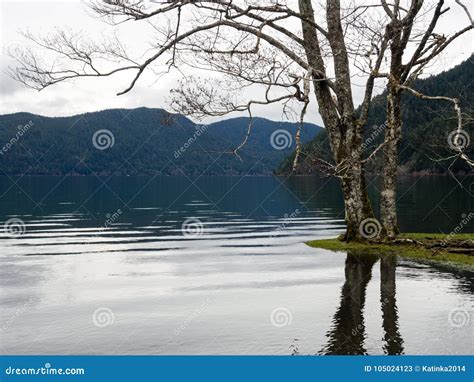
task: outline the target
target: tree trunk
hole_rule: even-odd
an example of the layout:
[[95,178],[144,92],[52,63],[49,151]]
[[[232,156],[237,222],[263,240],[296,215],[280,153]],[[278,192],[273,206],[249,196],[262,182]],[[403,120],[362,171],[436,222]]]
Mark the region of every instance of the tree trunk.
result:
[[381,217],[383,229],[383,235],[390,239],[394,238],[399,234],[396,201],[396,189],[398,158],[398,149],[401,136],[401,129],[402,125],[400,103],[400,94],[395,84],[390,81],[388,86],[387,107],[387,125],[385,133],[384,144],[383,182],[381,193]]
[[342,187],[345,211],[345,221],[347,226],[344,238],[345,241],[362,241],[368,239],[361,232],[363,222],[367,219],[373,218],[373,214],[370,205],[367,193],[365,187],[365,180],[356,176],[352,179],[342,180]]
[[302,18],[302,27],[305,51],[308,63],[311,68],[315,95],[319,106],[319,111],[324,123],[328,136],[331,149],[336,166],[343,169],[337,174],[341,179],[341,184],[345,208],[345,219],[347,226],[345,240],[363,240],[367,239],[361,233],[361,224],[365,219],[374,217],[372,211],[366,189],[365,177],[363,171],[362,152],[361,148],[362,140],[362,127],[356,121],[352,99],[349,63],[340,16],[340,5],[338,0],[328,2],[327,13],[328,25],[330,32],[329,37],[331,48],[333,53],[336,79],[335,88],[331,89],[323,79],[326,77],[326,70],[320,47],[311,0],[299,0],[299,7]]
[[391,53],[390,74],[387,86],[387,126],[385,130],[384,144],[383,177],[383,181],[381,193],[381,203],[380,207],[382,224],[383,228],[382,233],[386,238],[391,239],[395,238],[399,233],[396,204],[396,189],[398,158],[398,149],[401,136],[401,131],[402,123],[400,101],[400,88],[399,90],[400,79],[403,69],[402,58],[406,42],[403,38],[403,23],[394,15],[389,26],[391,37],[391,43],[390,47]]
[[[367,190],[365,176],[363,167],[361,146],[362,134],[357,132],[359,127],[355,126],[350,129],[355,132],[351,140],[346,143],[345,162],[348,163],[347,168],[342,176],[341,182],[345,209],[345,219],[347,227],[344,239],[347,241],[360,240],[364,240],[368,238],[364,231],[365,231],[363,224],[368,219],[373,219],[374,217]],[[375,236],[379,236],[380,232],[374,232]]]

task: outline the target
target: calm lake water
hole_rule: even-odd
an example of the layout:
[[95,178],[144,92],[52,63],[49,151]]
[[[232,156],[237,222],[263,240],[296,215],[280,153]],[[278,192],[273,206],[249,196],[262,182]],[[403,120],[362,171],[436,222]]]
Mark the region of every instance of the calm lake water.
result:
[[[469,354],[473,352],[472,313],[473,272],[397,258],[378,258],[309,248],[303,243],[307,240],[334,236],[344,231],[343,207],[336,181],[309,177],[286,180],[268,177],[200,177],[112,178],[108,180],[95,177],[55,178],[4,178],[0,179],[0,221],[20,230],[21,235],[13,237],[8,230],[0,232],[0,351],[4,354],[405,354]],[[408,177],[400,181],[401,228],[406,231],[451,232],[473,208],[474,177],[461,180],[464,189],[449,177]],[[463,231],[474,232],[474,220]]]

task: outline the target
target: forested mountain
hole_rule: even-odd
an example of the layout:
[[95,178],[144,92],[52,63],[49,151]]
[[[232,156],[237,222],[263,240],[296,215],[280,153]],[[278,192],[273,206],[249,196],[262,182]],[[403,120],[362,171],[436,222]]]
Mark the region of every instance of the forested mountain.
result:
[[[400,172],[405,173],[421,172],[438,173],[446,173],[450,171],[457,173],[464,173],[469,171],[467,164],[461,160],[439,160],[451,157],[456,153],[448,146],[448,136],[456,127],[456,116],[452,103],[441,100],[423,100],[409,93],[405,93],[402,101],[403,121],[403,137],[400,149]],[[463,129],[469,134],[471,143],[466,152],[471,158],[473,153],[474,99],[474,56],[450,70],[415,82],[412,87],[425,95],[455,97],[459,99],[466,124]],[[310,174],[318,171],[318,158],[331,161],[326,133],[324,130],[303,147],[300,164],[297,169],[297,174]],[[382,142],[384,134],[383,125],[386,119],[386,102],[385,93],[374,98],[373,105],[365,135],[368,153]],[[289,173],[292,168],[294,153],[279,166],[278,173]],[[370,163],[369,170],[378,172],[382,165],[382,157],[381,153]]]
[[[289,173],[295,154],[288,156],[295,148],[294,140],[282,150],[274,149],[271,137],[273,132],[280,129],[288,132],[287,136],[294,137],[298,124],[272,121],[260,118],[254,118],[252,132],[248,141],[237,157],[231,153],[246,137],[248,118],[235,118],[207,125],[197,125],[187,118],[158,109],[139,108],[135,109],[114,109],[68,117],[50,118],[27,113],[0,115],[0,170],[2,174],[58,175],[73,174],[125,175],[176,174],[197,175],[270,174],[280,165],[278,173]],[[405,172],[425,172],[445,173],[452,161],[437,161],[454,154],[447,142],[447,137],[456,125],[455,115],[451,104],[444,101],[422,100],[406,93],[403,100],[403,139],[400,150],[400,171]],[[465,126],[473,143],[474,75],[474,57],[448,71],[416,82],[413,87],[427,95],[441,95],[460,98],[463,114],[471,117],[471,123]],[[326,160],[331,160],[325,131],[316,125],[306,124],[302,132],[303,150],[297,174],[309,174],[317,171],[316,158],[322,157]],[[383,94],[374,100],[366,134],[368,151],[377,146],[383,138],[383,129],[378,128],[385,122],[385,98]],[[114,145],[104,150],[97,149],[93,144],[94,134],[101,130],[111,131]],[[453,172],[465,172],[469,170],[465,163],[458,160],[450,167]],[[379,154],[369,168],[375,172],[380,168],[382,158]],[[100,134],[95,139],[103,139],[106,145],[108,137]]]
[[[121,109],[108,110],[69,117],[51,118],[25,113],[19,113],[0,116],[0,174],[60,175],[71,174],[125,175],[176,174],[194,175],[199,174],[271,174],[281,161],[294,150],[294,142],[281,151],[271,146],[271,135],[275,130],[284,129],[293,137],[297,128],[296,124],[275,122],[260,118],[254,118],[252,132],[246,146],[239,152],[240,158],[231,153],[246,137],[248,118],[235,118],[208,125],[197,125],[183,116],[172,114],[160,109],[139,108],[131,110]],[[301,138],[306,143],[321,130],[317,125],[306,124]],[[96,146],[109,148],[100,151]]]

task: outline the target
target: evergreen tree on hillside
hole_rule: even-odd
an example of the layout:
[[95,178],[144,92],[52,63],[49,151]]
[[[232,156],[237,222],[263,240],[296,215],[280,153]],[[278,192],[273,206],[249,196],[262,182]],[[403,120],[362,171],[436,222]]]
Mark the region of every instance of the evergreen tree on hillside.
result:
[[[403,107],[403,135],[400,150],[400,171],[404,173],[420,172],[439,173],[464,173],[470,171],[468,164],[460,159],[454,161],[442,159],[452,156],[447,140],[448,135],[456,126],[456,117],[451,104],[445,101],[428,101],[420,99],[406,92],[402,97]],[[474,54],[466,61],[449,70],[425,79],[419,79],[413,84],[414,88],[425,94],[432,95],[443,95],[459,99],[463,114],[474,116]],[[296,172],[298,174],[309,174],[318,172],[318,168],[324,171],[324,161],[331,161],[326,133],[323,131],[303,147],[301,160]],[[383,134],[377,134],[386,119],[386,94],[384,93],[374,98],[368,124],[373,127],[366,132],[367,151],[370,152],[382,142]],[[294,152],[290,157],[286,158],[278,168],[277,173],[291,173],[294,156]],[[382,164],[380,154],[370,164],[369,171],[379,173]],[[469,132],[473,143],[474,120],[471,119],[465,127],[465,131]]]

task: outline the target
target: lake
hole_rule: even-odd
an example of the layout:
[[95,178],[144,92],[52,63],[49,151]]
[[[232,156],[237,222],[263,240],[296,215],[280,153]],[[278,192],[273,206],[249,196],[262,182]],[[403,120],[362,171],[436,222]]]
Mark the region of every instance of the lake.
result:
[[[209,177],[190,178],[184,177],[118,177],[109,179],[94,177],[0,177],[0,221],[9,227],[0,232],[0,350],[2,354],[399,354],[472,354],[472,271],[396,258],[338,253],[307,247],[304,242],[312,239],[333,237],[344,231],[343,207],[337,180],[306,177],[285,179],[273,177]],[[474,178],[458,179],[422,176],[401,178],[399,194],[400,221],[402,231],[449,233],[459,225],[463,215],[473,210]],[[474,232],[472,220],[462,232]],[[370,187],[378,187],[378,179],[373,179]]]

